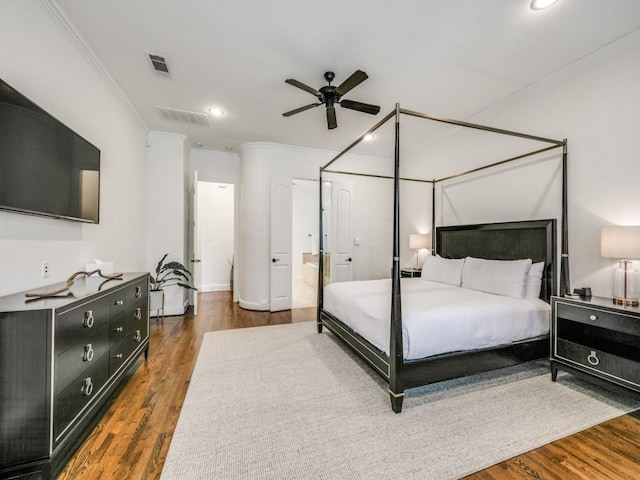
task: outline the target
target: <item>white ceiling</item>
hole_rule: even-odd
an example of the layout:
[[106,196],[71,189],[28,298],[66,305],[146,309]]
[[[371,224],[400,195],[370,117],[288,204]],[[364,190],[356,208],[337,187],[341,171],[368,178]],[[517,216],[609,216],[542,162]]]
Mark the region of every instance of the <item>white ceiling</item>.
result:
[[[640,27],[640,0],[562,0],[545,11],[530,11],[529,0],[329,0],[311,2],[304,0],[42,0],[60,9],[151,129],[186,134],[192,145],[214,150],[236,149],[245,142],[265,141],[340,151],[399,103],[404,108],[465,120],[486,108],[573,63]],[[286,118],[281,113],[316,101],[310,94],[283,82],[292,77],[318,90],[324,83],[323,72],[330,70],[336,73],[336,86],[357,69],[365,70],[370,78],[349,92],[344,98],[382,106],[377,117],[337,107],[338,129],[328,131],[323,106]],[[228,112],[222,118],[209,117],[209,128],[161,119],[156,106],[201,113],[214,104]],[[168,78],[153,71],[146,52],[165,56],[170,70]]]

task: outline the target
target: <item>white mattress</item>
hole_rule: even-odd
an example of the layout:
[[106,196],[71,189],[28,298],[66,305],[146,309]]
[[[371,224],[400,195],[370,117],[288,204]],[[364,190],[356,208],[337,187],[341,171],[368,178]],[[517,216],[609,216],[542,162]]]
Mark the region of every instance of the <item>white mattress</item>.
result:
[[[418,359],[445,353],[477,349],[506,344],[547,334],[549,330],[550,306],[540,299],[517,299],[415,278],[403,278],[401,282],[404,360]],[[391,305],[391,279],[334,283],[324,287],[323,309],[332,314],[385,353],[389,354],[389,332]]]

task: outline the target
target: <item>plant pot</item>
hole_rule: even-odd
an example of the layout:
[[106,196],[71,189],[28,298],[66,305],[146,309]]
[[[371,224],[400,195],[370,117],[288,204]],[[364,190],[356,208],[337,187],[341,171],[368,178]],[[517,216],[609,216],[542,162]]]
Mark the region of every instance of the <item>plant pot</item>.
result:
[[164,290],[150,290],[149,303],[150,317],[155,312],[156,318],[160,317],[160,319],[164,317]]

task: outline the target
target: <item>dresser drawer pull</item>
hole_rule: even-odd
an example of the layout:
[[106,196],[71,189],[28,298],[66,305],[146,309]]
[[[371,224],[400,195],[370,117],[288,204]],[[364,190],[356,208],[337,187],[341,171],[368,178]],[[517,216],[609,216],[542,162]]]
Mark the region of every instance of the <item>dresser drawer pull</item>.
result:
[[118,300],[114,302],[114,305],[120,306],[124,305],[124,301],[122,300]]
[[142,308],[136,308],[134,316],[135,320],[140,320],[142,318],[141,309]]
[[123,331],[123,327],[121,326],[119,326],[115,328],[114,331],[117,332],[121,332]]
[[140,342],[142,338],[141,334],[141,330],[136,330],[135,332],[134,341],[139,342]]
[[90,362],[93,360],[94,356],[94,351],[92,347],[92,344],[88,344],[84,346],[83,361]]
[[595,366],[599,365],[600,361],[601,360],[597,357],[597,353],[595,351],[591,351],[589,356],[587,358],[588,362],[593,366]]
[[84,317],[83,322],[83,326],[87,328],[92,328],[94,324],[94,318],[92,310],[88,310],[90,311],[86,311]]
[[117,359],[121,359],[123,358],[123,354],[119,353],[117,354],[116,354],[112,357]]
[[89,378],[84,379],[84,384],[82,388],[82,392],[83,396],[91,396],[91,395],[93,391],[93,386],[91,377],[87,377]]
[[136,286],[135,289],[135,296],[136,298],[140,298],[142,294],[142,290],[140,286]]
[[594,314],[591,314],[589,318],[590,318],[590,320],[594,321],[598,319],[598,316]]

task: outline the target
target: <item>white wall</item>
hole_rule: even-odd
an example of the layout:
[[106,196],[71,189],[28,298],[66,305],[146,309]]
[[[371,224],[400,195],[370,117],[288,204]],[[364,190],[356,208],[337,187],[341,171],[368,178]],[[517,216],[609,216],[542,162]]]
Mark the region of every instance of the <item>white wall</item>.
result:
[[[533,87],[514,96],[494,108],[474,117],[471,121],[568,141],[569,248],[572,288],[591,286],[594,295],[611,296],[611,269],[615,262],[600,257],[600,229],[609,225],[640,225],[640,190],[637,185],[640,174],[640,114],[640,31],[636,31]],[[559,153],[517,169],[506,169],[504,173],[481,174],[476,181],[453,182],[446,187],[442,200],[445,205],[443,223],[514,220],[530,218],[559,217]]]
[[[145,215],[147,210],[146,183],[146,140],[147,128],[122,97],[87,58],[87,53],[79,50],[76,42],[71,40],[67,29],[62,29],[37,0],[1,0],[0,10],[0,77],[44,109],[101,149],[100,224],[92,225],[0,212],[0,295],[65,281],[74,272],[85,269],[86,264],[96,258],[113,261],[115,271],[147,271],[145,251],[147,235]],[[44,259],[50,263],[50,278],[41,279],[41,263]]]
[[[189,268],[187,253],[187,230],[188,206],[187,199],[188,191],[183,180],[189,177],[184,175],[188,161],[186,154],[186,137],[182,135],[155,131],[148,134],[147,160],[148,164],[147,181],[149,211],[147,215],[148,247],[147,252],[148,269],[155,274],[156,265],[163,256],[168,253],[167,261],[177,261]],[[165,315],[176,315],[184,313],[188,300],[188,294],[182,287],[174,287],[165,288]]]

